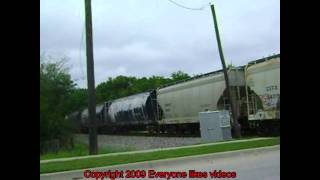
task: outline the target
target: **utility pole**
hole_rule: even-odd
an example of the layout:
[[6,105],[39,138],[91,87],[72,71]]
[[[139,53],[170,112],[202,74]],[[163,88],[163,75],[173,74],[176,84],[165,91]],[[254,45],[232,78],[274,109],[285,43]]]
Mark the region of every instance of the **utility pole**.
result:
[[219,50],[219,55],[222,63],[224,75],[226,87],[227,95],[228,96],[231,107],[232,114],[234,123],[233,124],[234,131],[237,138],[241,137],[241,132],[240,125],[239,125],[235,109],[235,105],[233,101],[233,99],[231,95],[229,80],[227,72],[227,70],[223,53],[220,37],[219,33],[218,24],[215,12],[214,5],[215,4],[211,4],[211,9],[213,17],[214,24],[216,36],[218,46]]
[[88,89],[89,101],[88,105],[89,123],[89,154],[92,155],[97,154],[98,150],[97,139],[96,118],[96,105],[95,88],[94,69],[93,48],[92,27],[92,19],[91,4],[91,0],[85,0],[85,13],[86,35],[86,45],[87,67],[87,79]]

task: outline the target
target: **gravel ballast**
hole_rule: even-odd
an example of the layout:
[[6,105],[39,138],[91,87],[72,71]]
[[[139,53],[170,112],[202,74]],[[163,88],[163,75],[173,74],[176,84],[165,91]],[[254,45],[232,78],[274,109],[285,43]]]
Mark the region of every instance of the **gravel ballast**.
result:
[[[201,143],[201,138],[199,137],[161,137],[139,136],[131,136],[109,135],[98,135],[98,144],[99,148],[105,147],[109,147],[118,149],[137,150],[142,150],[162,148],[171,147],[177,147],[181,146],[197,144]],[[79,134],[75,135],[75,142],[80,142],[88,144],[88,135],[86,134]]]

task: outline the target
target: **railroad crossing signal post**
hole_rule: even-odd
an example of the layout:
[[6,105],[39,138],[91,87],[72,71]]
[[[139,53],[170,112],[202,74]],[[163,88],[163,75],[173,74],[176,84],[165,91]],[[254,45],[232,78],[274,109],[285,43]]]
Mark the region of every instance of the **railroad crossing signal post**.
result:
[[94,69],[93,50],[92,29],[92,25],[91,4],[91,0],[85,0],[85,13],[86,35],[86,45],[87,67],[87,77],[88,89],[89,101],[88,105],[89,125],[89,153],[90,155],[97,154],[98,150],[97,140],[96,113],[96,103],[95,90]]
[[232,114],[234,123],[233,122],[233,126],[236,138],[237,137],[241,137],[241,131],[240,126],[238,122],[237,115],[235,110],[234,101],[231,95],[230,88],[229,80],[228,76],[225,62],[222,47],[219,32],[217,20],[214,7],[214,4],[211,4],[211,9],[213,17],[214,24],[216,36],[218,46],[219,50],[219,55],[222,63],[225,80],[226,85],[226,89],[229,100],[231,107]]

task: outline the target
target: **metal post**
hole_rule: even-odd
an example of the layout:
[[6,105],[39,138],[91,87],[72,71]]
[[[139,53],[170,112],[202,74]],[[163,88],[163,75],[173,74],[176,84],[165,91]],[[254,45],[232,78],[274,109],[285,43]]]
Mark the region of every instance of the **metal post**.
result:
[[92,30],[92,23],[91,4],[91,0],[85,0],[85,13],[86,35],[86,45],[87,67],[87,77],[88,89],[89,101],[88,105],[89,121],[89,153],[90,155],[97,154],[98,150],[97,139],[96,118],[96,103],[95,90],[94,69],[93,49]]
[[214,6],[215,5],[211,4],[211,9],[213,17],[214,24],[216,36],[218,46],[219,50],[219,55],[222,63],[225,80],[226,88],[227,93],[231,107],[232,114],[234,123],[233,124],[235,135],[237,138],[241,137],[241,132],[236,113],[234,104],[233,99],[231,95],[230,88],[229,80],[227,72],[227,70],[224,58],[222,47],[219,32],[218,25],[216,16]]

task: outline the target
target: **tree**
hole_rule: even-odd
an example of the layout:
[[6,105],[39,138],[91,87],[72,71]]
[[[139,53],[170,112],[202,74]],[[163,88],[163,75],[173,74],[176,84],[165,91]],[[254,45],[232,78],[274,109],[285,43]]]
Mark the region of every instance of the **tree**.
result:
[[[167,84],[173,81],[172,79],[166,78],[159,76],[153,76],[148,78],[144,77],[140,78],[133,77],[129,77],[120,75],[115,78],[108,78],[108,80],[99,84],[96,89],[97,102],[98,104],[107,101],[119,98],[128,96],[139,93],[145,92],[159,87],[162,85]],[[181,78],[181,74],[178,74],[177,78]]]
[[138,89],[135,86],[137,79],[134,77],[118,76],[115,78],[108,78],[108,80],[99,84],[96,89],[97,103],[99,103],[114,99],[131,95],[140,92],[140,89]]
[[171,74],[171,78],[167,78],[160,76],[152,76],[148,78],[146,77],[138,78],[130,76],[125,76],[121,75],[114,78],[109,77],[106,81],[99,84],[96,88],[96,90],[97,104],[111,100],[132,95],[135,94],[145,92],[150,90],[155,89],[163,85],[182,80],[190,78],[188,74],[181,71],[179,71]]
[[54,58],[46,56],[40,56],[40,145],[42,146],[44,142],[49,141],[55,139],[59,139],[61,142],[61,146],[65,145],[64,139],[65,140],[71,135],[72,131],[72,124],[65,118],[69,113],[73,110],[66,108],[72,91],[74,90],[75,85],[71,78],[67,68],[65,66],[66,58],[63,58],[56,60]]
[[178,81],[187,79],[191,78],[188,74],[181,71],[178,71],[171,74],[171,76],[173,81]]
[[73,89],[70,93],[70,95],[68,99],[67,98],[66,108],[68,111],[69,112],[73,112],[86,108],[88,105],[88,93],[87,89],[79,88],[75,89]]

